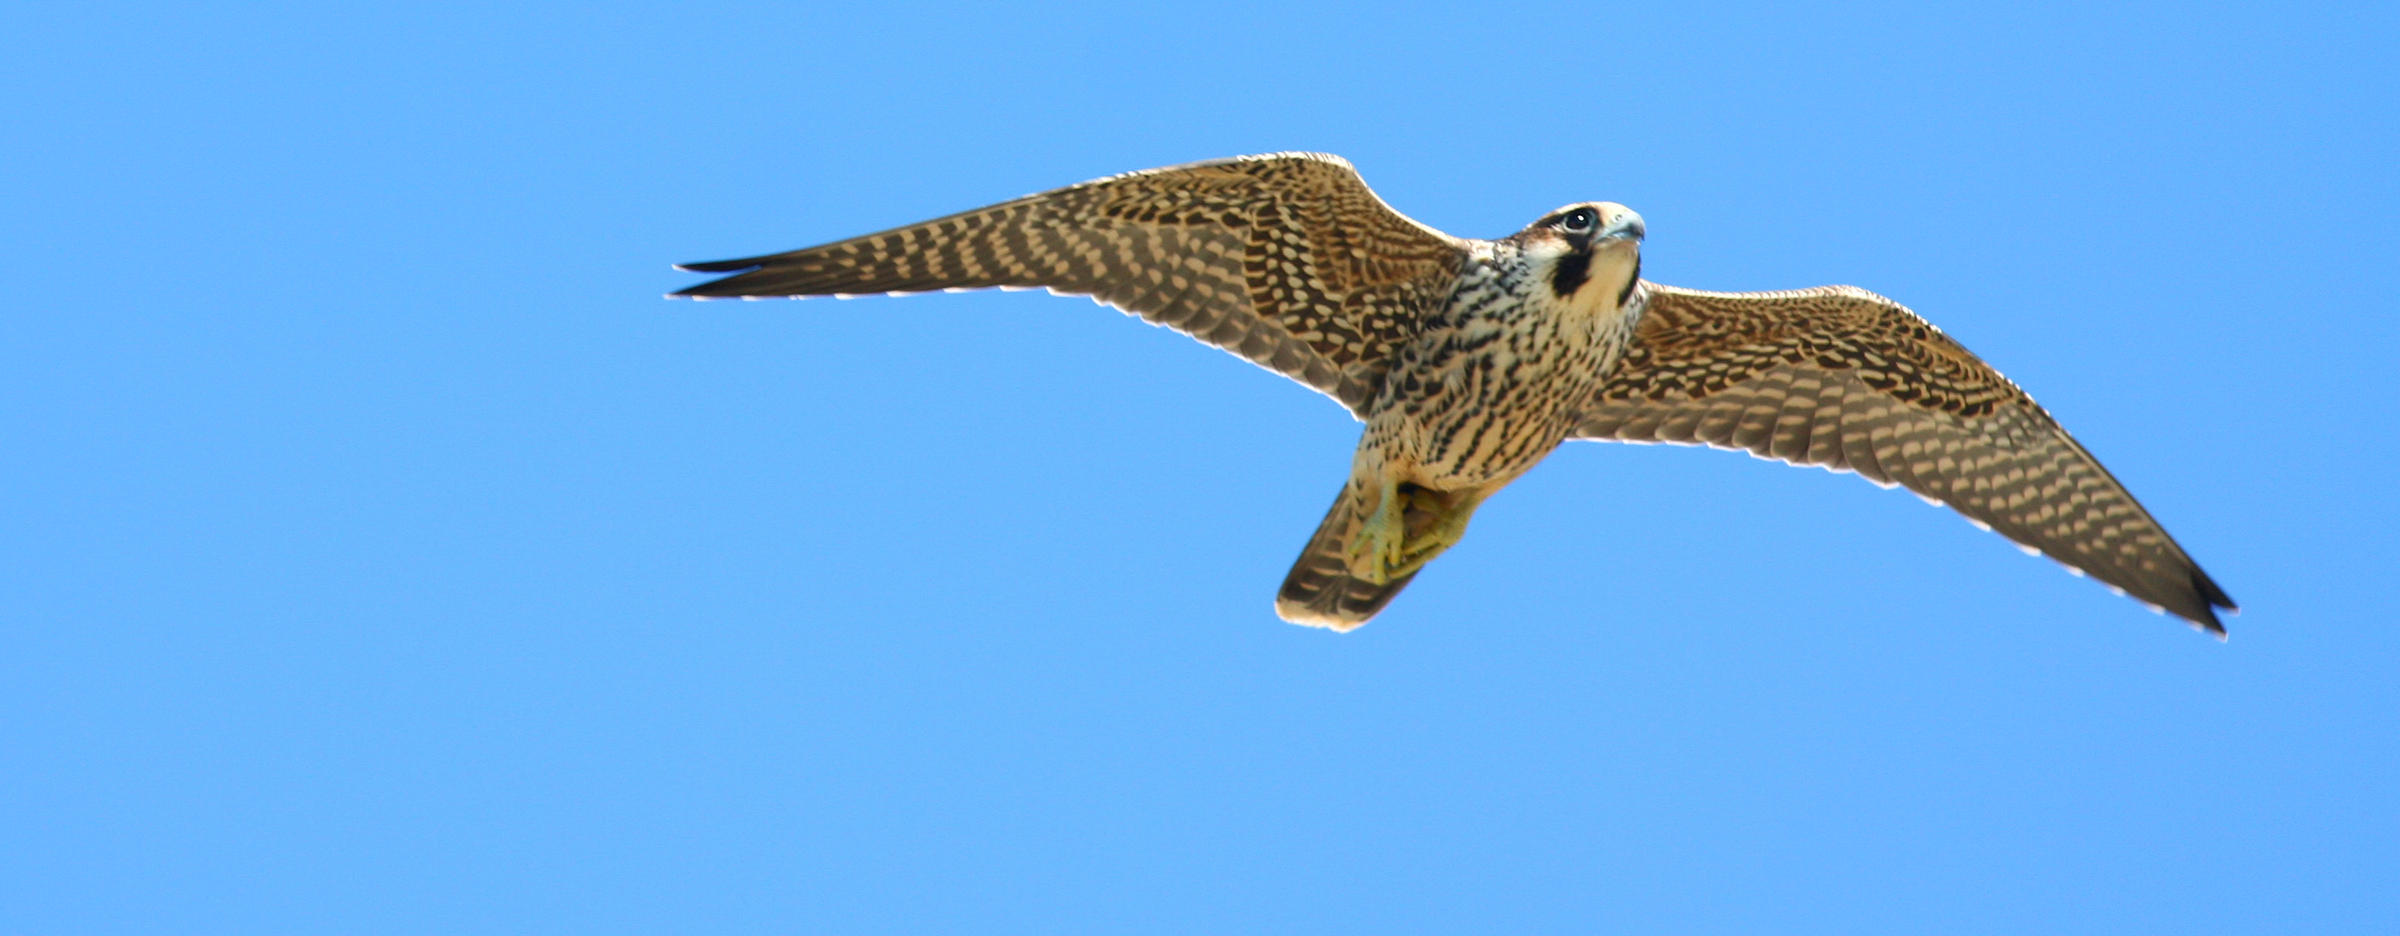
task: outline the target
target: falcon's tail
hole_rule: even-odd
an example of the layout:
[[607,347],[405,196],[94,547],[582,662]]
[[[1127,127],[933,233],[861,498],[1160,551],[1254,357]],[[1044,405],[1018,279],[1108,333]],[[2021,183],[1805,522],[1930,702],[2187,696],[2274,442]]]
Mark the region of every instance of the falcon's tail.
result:
[[1373,505],[1363,502],[1373,489],[1361,490],[1362,485],[1347,484],[1287,576],[1276,601],[1276,613],[1287,622],[1342,631],[1354,629],[1373,617],[1413,578],[1413,572],[1379,585],[1351,575],[1351,554],[1354,542]]
[[1376,511],[1377,485],[1354,479],[1341,493],[1283,583],[1276,605],[1278,615],[1289,622],[1346,632],[1372,618],[1408,584],[1422,565],[1456,542],[1467,518],[1483,497],[1477,492],[1436,492],[1409,484],[1398,485],[1402,561],[1384,583],[1377,583],[1354,575],[1353,553],[1360,548],[1360,532]]

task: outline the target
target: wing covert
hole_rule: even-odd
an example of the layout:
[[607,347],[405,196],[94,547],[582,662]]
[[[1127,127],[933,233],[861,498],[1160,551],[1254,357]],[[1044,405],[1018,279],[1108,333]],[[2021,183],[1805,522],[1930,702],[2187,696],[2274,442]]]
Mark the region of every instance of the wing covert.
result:
[[1651,299],[1629,351],[1600,389],[1574,435],[1583,438],[1710,445],[1800,464],[1852,471],[1887,486],[1899,484],[2015,541],[2220,635],[2216,609],[2236,606],[2115,478],[2023,391],[1942,332],[1898,303],[1852,286],[1765,293],[1712,293],[1646,283]]
[[674,293],[696,298],[848,295],[994,287],[1037,287],[1094,298],[1219,347],[1334,397],[1357,415],[1373,398],[1394,344],[1415,333],[1420,317],[1446,300],[1464,261],[1464,244],[1391,210],[1338,156],[1293,153],[1238,158],[1114,176],[870,235],[786,253],[680,266],[690,272],[735,274]]

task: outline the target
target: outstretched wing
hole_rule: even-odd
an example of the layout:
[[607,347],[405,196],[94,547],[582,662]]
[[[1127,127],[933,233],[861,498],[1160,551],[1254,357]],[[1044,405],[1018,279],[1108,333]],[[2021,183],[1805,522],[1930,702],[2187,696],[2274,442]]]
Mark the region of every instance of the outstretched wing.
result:
[[680,266],[691,272],[738,274],[679,291],[673,295],[708,298],[844,295],[1010,286],[1087,295],[1187,334],[1320,390],[1360,414],[1375,395],[1394,344],[1415,332],[1421,316],[1446,300],[1465,259],[1464,244],[1397,213],[1370,191],[1346,160],[1322,154],[1271,154],[1129,173],[853,239],[787,253]]
[[1892,300],[1850,286],[1742,294],[1704,292],[1649,284],[1649,305],[1630,349],[1603,385],[1575,434],[1585,438],[1694,444],[1741,449],[1794,464],[1846,469],[1887,485],[1898,484],[1953,508],[1987,528],[2221,635],[2224,631],[2213,609],[2236,606],[2118,481],[2022,390],[1932,325]]

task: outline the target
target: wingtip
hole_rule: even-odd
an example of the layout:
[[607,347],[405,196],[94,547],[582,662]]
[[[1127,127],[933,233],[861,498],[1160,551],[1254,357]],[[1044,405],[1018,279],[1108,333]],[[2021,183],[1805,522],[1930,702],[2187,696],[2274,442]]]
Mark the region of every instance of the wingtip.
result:
[[2194,588],[2212,607],[2224,609],[2229,612],[2238,614],[2240,609],[2237,603],[2216,583],[2205,572],[2195,568],[2192,575],[2192,583]]
[[693,273],[736,273],[745,272],[764,266],[758,258],[744,258],[727,260],[694,262],[674,264],[673,268],[678,271]]
[[2220,642],[2228,640],[2228,633],[2216,613],[2220,608],[2227,613],[2238,615],[2241,609],[2228,594],[2204,572],[2195,567],[2192,572],[2191,583],[2194,590],[2205,602],[2203,609],[2204,621],[2196,621],[2195,625],[2217,637]]

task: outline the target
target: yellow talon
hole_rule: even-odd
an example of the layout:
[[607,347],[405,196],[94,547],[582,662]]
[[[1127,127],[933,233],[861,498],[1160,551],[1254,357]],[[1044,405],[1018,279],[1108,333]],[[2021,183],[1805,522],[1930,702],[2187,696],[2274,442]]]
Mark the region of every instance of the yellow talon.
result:
[[1383,584],[1411,575],[1463,539],[1469,519],[1483,498],[1483,492],[1469,491],[1444,492],[1412,485],[1387,484],[1382,499],[1351,542],[1350,575],[1373,584]]

